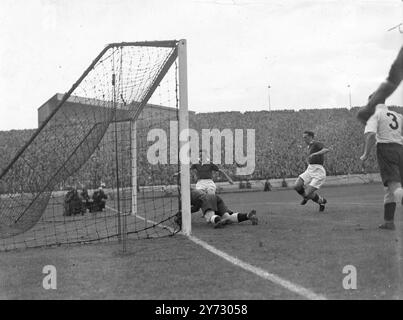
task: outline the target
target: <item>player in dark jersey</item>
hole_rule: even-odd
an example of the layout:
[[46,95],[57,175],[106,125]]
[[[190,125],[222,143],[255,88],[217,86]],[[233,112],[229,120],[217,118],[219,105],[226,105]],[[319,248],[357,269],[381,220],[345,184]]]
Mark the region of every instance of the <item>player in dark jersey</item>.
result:
[[205,150],[201,150],[199,154],[199,163],[191,165],[190,169],[195,171],[197,178],[196,189],[206,191],[204,192],[215,194],[216,190],[216,186],[213,180],[213,172],[219,172],[223,174],[232,185],[233,183],[232,179],[222,170],[218,168],[218,166],[211,162],[208,158]]
[[358,112],[357,117],[361,122],[365,124],[370,117],[375,113],[375,109],[377,105],[382,103],[394,92],[401,82],[403,78],[403,45],[399,51],[398,55],[395,59],[390,68],[389,73],[385,81],[381,83],[381,84],[371,97],[368,102],[366,106],[362,107]]
[[322,143],[314,140],[314,133],[311,131],[305,131],[303,134],[303,138],[308,147],[309,154],[308,159],[308,166],[305,172],[298,177],[294,185],[295,191],[303,197],[301,204],[304,205],[310,200],[311,200],[319,204],[319,211],[324,211],[327,200],[319,195],[316,191],[323,185],[326,179],[326,172],[323,166],[324,160],[324,155],[330,151],[329,149],[324,147]]

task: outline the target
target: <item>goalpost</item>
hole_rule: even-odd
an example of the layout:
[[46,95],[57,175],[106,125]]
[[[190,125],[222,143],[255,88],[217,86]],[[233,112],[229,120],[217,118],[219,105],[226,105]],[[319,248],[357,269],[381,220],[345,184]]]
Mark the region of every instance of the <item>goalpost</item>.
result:
[[[188,112],[188,102],[187,79],[187,59],[186,40],[181,40],[179,43],[179,85],[180,98],[179,119],[179,136],[181,136],[181,132],[187,131],[189,127]],[[181,200],[182,218],[182,230],[185,235],[190,235],[191,233],[190,190],[190,159],[179,159],[180,165]],[[186,133],[186,140],[180,139],[180,146],[179,151],[187,142],[189,137]]]
[[[0,174],[0,251],[21,248],[124,239],[129,235],[141,238],[168,236],[178,232],[175,223],[176,212],[182,211],[182,231],[186,236],[191,234],[189,162],[178,157],[180,163],[150,162],[148,158],[151,143],[157,144],[158,140],[150,141],[148,134],[154,130],[168,131],[171,120],[178,124],[178,138],[181,147],[188,143],[188,135],[179,136],[188,129],[188,111],[186,39],[165,41],[131,42],[113,43],[106,46],[67,92],[63,95],[57,94],[46,103],[49,112],[32,136],[19,150],[9,164]],[[94,195],[100,190],[106,193],[103,207],[97,205]],[[166,196],[161,191],[161,186],[168,186],[177,190],[174,196]],[[178,168],[181,172],[179,181],[173,177]],[[93,196],[84,201],[84,192]],[[168,145],[159,152],[168,152]]]
[[[183,39],[178,42],[179,86],[179,127],[178,134],[189,129],[188,108],[187,72],[187,45],[186,40]],[[186,162],[186,159],[182,159],[178,156],[180,163],[180,180],[181,190],[180,188],[181,197],[182,227],[181,225],[182,232],[186,235],[190,235],[191,233],[190,191],[190,168],[189,163]],[[138,211],[137,204],[137,192],[138,186],[137,177],[137,130],[136,121],[130,121],[131,129],[131,141],[132,159],[131,163],[132,187],[132,203],[131,214],[136,216]],[[179,151],[187,142],[187,140],[180,139]]]

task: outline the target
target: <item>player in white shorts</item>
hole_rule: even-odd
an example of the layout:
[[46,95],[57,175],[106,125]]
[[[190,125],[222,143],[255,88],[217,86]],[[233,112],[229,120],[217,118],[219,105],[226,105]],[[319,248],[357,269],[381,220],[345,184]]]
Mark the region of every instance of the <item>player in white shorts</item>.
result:
[[196,171],[197,180],[196,187],[197,190],[201,190],[211,194],[215,194],[216,190],[216,185],[213,180],[212,177],[214,171],[222,173],[232,185],[233,183],[232,179],[222,170],[218,168],[219,167],[210,161],[207,156],[207,152],[205,150],[201,150],[199,154],[199,163],[192,165],[190,169]]
[[379,226],[380,229],[395,230],[394,217],[396,204],[402,202],[403,192],[402,186],[403,182],[403,139],[402,135],[403,121],[403,115],[388,109],[383,99],[382,103],[377,105],[375,112],[367,121],[364,133],[365,137],[365,146],[364,153],[360,158],[363,162],[367,159],[373,146],[376,144],[377,159],[383,184],[385,188],[384,203],[384,223]]
[[294,185],[295,191],[303,197],[301,204],[304,205],[310,200],[311,200],[319,204],[319,211],[324,211],[327,200],[324,198],[318,195],[317,191],[324,183],[326,179],[326,172],[323,166],[324,160],[324,155],[330,151],[327,147],[326,149],[323,144],[314,140],[314,133],[311,131],[304,131],[303,138],[308,147],[309,154],[308,159],[308,166],[305,172],[298,177]]

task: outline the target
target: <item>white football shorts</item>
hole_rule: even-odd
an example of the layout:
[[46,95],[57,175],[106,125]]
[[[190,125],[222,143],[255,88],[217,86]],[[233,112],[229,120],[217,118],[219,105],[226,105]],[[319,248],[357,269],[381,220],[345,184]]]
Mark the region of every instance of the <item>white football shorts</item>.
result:
[[216,190],[216,186],[213,180],[211,179],[201,179],[197,181],[196,185],[196,189],[198,190],[202,190],[210,194],[215,194]]
[[299,177],[304,181],[304,185],[309,185],[317,189],[318,189],[325,183],[326,177],[326,172],[323,166],[318,164],[310,164],[304,173],[302,173]]

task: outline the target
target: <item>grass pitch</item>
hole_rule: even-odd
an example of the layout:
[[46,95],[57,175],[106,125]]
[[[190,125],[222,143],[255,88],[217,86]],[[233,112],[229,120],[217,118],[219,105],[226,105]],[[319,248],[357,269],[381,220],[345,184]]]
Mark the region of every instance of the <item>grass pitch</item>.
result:
[[[228,206],[235,211],[248,211],[253,208],[257,210],[260,224],[254,227],[248,221],[238,224],[229,225],[222,229],[214,229],[206,224],[200,213],[193,214],[193,235],[205,242],[230,255],[330,299],[403,299],[402,239],[403,231],[401,206],[396,211],[397,227],[395,231],[378,230],[377,226],[383,221],[383,187],[379,184],[323,188],[320,193],[328,199],[326,211],[319,214],[317,205],[311,202],[304,206],[299,205],[300,197],[291,190],[268,192],[250,192],[221,195]],[[0,253],[0,298],[5,299],[264,299],[305,299],[303,297],[230,263],[205,249],[181,235],[169,237],[141,240],[129,240],[126,254],[121,253],[121,246],[117,242],[44,249],[31,249]],[[57,290],[46,290],[42,288],[43,270],[44,265],[54,265],[57,270]],[[357,269],[357,290],[347,290],[343,289],[343,267],[351,264]]]

